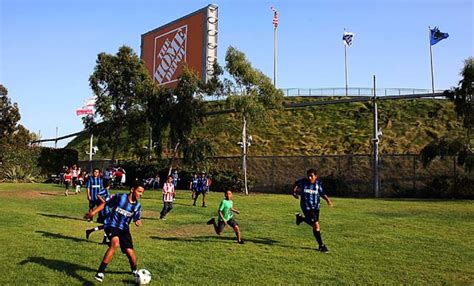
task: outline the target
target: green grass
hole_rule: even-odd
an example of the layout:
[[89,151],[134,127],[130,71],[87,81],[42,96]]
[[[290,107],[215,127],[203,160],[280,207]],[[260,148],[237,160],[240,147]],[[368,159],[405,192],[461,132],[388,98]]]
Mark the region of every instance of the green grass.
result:
[[[222,197],[222,193],[210,193],[208,208],[191,207],[189,191],[179,191],[174,207],[165,222],[158,219],[162,205],[159,191],[146,191],[141,201],[143,208],[143,226],[139,228],[131,226],[139,267],[152,271],[152,285],[185,284],[213,285],[232,284],[256,285],[265,284],[423,284],[474,284],[474,203],[470,201],[386,200],[334,198],[335,208],[323,207],[321,213],[322,236],[331,252],[326,255],[315,251],[315,243],[310,227],[306,225],[295,226],[293,214],[299,210],[299,202],[288,195],[234,195],[234,206],[242,212],[235,216],[241,227],[245,245],[236,244],[233,231],[227,228],[221,237],[214,234],[212,228],[204,223],[214,214]],[[0,285],[36,284],[86,285],[94,283],[93,277],[106,248],[99,244],[103,233],[94,233],[89,241],[85,239],[85,229],[95,225],[81,219],[87,208],[85,194],[64,197],[62,188],[54,185],[34,184],[0,184],[1,209],[0,240],[3,250],[0,256]],[[118,251],[108,268],[104,285],[132,283],[127,258]]]

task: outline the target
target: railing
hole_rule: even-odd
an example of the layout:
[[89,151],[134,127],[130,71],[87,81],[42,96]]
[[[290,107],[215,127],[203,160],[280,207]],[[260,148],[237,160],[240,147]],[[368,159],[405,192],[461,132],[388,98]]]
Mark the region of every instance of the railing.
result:
[[[295,96],[338,96],[336,97],[346,96],[346,88],[282,88],[284,95],[288,97]],[[377,88],[375,90],[377,96],[395,96],[423,94],[428,94],[433,92],[429,89],[407,88]],[[373,96],[374,88],[357,87],[347,88],[347,96],[353,97],[356,96]],[[206,97],[207,100],[215,100],[219,98],[210,97]],[[441,93],[445,90],[435,90],[435,93]],[[238,94],[239,93],[236,89],[234,92]],[[219,99],[224,99],[222,97]]]
[[[346,96],[346,88],[287,88],[285,89],[280,89],[283,91],[285,96]],[[403,88],[376,88],[376,96],[410,95],[431,93],[431,90],[427,89]],[[347,88],[347,96],[373,96],[373,88],[356,87],[352,88]],[[437,92],[444,92],[442,91],[434,91]]]

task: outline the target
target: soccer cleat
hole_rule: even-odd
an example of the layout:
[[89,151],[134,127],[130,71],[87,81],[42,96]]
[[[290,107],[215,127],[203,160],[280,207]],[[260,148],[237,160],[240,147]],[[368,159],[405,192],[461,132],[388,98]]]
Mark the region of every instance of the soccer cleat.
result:
[[206,224],[208,225],[211,225],[215,223],[215,218],[211,218],[209,221],[208,220]]
[[94,231],[92,230],[86,230],[86,239],[89,240],[90,234]]
[[241,239],[239,242],[238,240],[238,244],[244,244],[244,241]]
[[100,272],[98,272],[94,277],[97,281],[102,282],[104,278],[104,273]]
[[326,253],[330,252],[329,251],[327,247],[323,244],[324,245],[319,246],[318,250],[321,252]]
[[298,212],[296,215],[295,213],[296,221],[296,225],[300,225],[304,220],[304,219]]
[[206,204],[202,204],[202,207],[207,207],[207,205]]
[[166,218],[165,217],[161,217],[160,220],[166,220]]

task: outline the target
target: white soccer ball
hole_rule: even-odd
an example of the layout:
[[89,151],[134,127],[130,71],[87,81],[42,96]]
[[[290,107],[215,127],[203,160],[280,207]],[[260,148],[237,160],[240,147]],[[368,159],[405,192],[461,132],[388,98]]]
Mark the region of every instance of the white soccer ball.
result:
[[148,270],[144,269],[139,269],[141,270],[138,270],[135,278],[135,282],[140,285],[145,285],[151,282],[151,274]]

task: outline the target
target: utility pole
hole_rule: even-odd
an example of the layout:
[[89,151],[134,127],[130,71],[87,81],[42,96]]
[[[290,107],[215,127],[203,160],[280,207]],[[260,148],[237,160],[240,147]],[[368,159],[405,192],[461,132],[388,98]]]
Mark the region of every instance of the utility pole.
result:
[[150,124],[149,129],[149,160],[153,159],[152,158],[152,149],[153,145],[152,136],[152,128]]
[[92,132],[90,136],[90,140],[89,157],[89,166],[90,174],[92,174],[92,166],[93,150],[93,136]]
[[373,129],[373,136],[372,140],[373,144],[373,185],[374,195],[377,199],[380,196],[379,191],[379,159],[378,155],[379,135],[382,135],[378,128],[378,116],[376,90],[376,79],[374,74],[373,79],[373,120],[374,124]]

